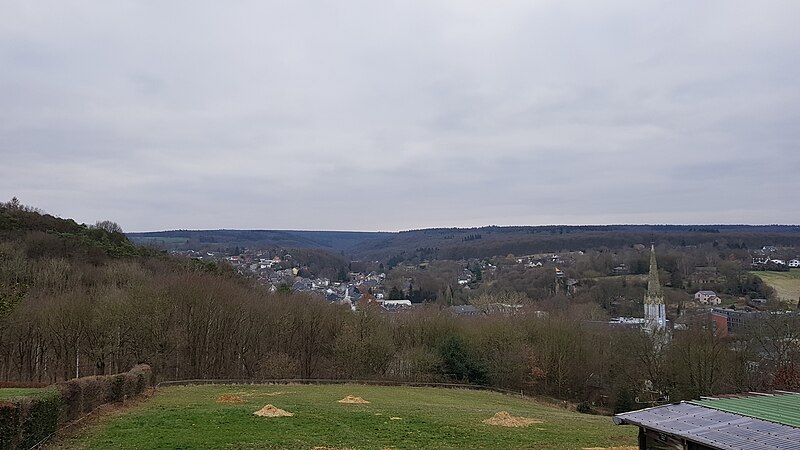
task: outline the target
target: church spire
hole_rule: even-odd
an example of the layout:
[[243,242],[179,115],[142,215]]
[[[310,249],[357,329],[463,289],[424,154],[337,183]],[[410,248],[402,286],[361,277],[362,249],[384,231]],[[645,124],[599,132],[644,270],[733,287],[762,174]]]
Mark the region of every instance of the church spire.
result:
[[654,244],[651,244],[650,269],[648,280],[648,288],[644,300],[645,327],[649,332],[663,331],[666,327],[666,315],[664,299],[658,275],[658,270],[655,253]]
[[651,244],[650,267],[649,272],[647,293],[645,299],[646,303],[660,304],[664,304],[664,298],[660,284],[654,246],[654,244]]

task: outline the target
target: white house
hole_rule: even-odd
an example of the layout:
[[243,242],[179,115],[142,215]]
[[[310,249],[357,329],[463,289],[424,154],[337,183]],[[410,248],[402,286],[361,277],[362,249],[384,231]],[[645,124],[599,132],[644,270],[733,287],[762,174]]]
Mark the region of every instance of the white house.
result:
[[410,308],[412,305],[410,300],[385,300],[383,301],[379,301],[379,305],[380,304],[386,309]]
[[793,259],[788,262],[788,266],[792,268],[800,268],[800,259]]
[[705,291],[698,291],[694,296],[695,300],[701,303],[706,304],[719,305],[721,302],[721,300],[714,291],[703,290]]

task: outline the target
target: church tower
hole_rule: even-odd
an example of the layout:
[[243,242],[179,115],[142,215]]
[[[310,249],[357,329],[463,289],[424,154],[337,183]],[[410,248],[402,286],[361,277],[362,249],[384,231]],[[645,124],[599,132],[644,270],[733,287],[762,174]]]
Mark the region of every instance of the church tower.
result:
[[666,318],[664,298],[660,284],[654,246],[654,243],[651,247],[650,265],[647,292],[644,298],[644,306],[645,328],[648,332],[664,332],[666,329]]

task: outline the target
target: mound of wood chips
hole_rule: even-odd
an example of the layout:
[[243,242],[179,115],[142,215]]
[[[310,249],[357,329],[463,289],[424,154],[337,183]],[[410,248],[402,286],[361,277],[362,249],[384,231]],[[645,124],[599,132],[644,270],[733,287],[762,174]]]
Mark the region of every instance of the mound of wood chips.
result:
[[484,420],[483,423],[494,426],[515,427],[526,427],[530,425],[544,423],[540,420],[523,417],[519,417],[513,416],[506,411],[501,411],[496,413],[493,417]]
[[281,409],[274,406],[270,404],[268,404],[258,411],[254,412],[253,414],[258,416],[265,417],[286,417],[293,416],[294,414]]

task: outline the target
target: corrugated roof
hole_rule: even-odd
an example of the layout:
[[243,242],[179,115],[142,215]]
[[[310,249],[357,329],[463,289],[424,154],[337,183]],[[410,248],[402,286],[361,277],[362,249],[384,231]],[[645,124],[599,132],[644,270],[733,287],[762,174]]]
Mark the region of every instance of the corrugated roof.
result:
[[796,393],[784,392],[786,393],[760,394],[730,398],[721,398],[690,401],[691,404],[709,407],[720,410],[800,428],[800,394]]
[[680,403],[615,415],[614,422],[618,424],[632,424],[676,436],[715,448],[729,450],[739,450],[743,449],[754,450],[800,450],[800,429],[790,426],[727,412],[689,403]]

